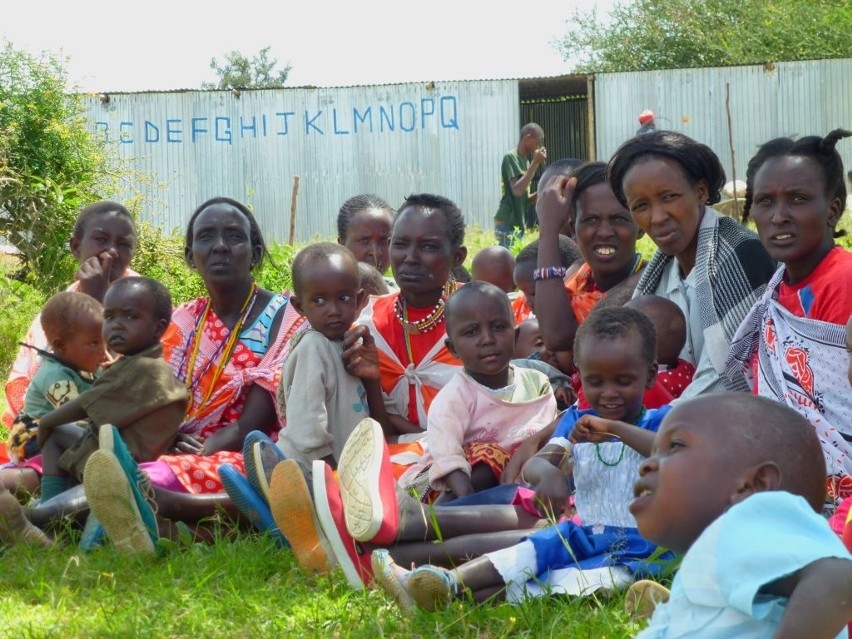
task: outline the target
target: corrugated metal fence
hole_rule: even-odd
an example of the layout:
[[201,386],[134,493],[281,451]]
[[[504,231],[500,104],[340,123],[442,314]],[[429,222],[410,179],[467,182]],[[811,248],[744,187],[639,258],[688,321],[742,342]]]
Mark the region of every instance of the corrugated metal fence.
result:
[[[628,73],[600,74],[595,77],[595,115],[598,158],[606,160],[624,140],[634,135],[638,127],[637,116],[644,108],[655,110],[658,127],[680,131],[710,146],[720,158],[730,180],[732,166],[726,110],[726,89],[730,89],[731,133],[735,154],[737,179],[744,180],[747,163],[760,144],[778,136],[823,135],[838,127],[852,129],[852,59],[777,63],[752,66]],[[852,141],[837,144],[846,168],[852,170]]]
[[[182,228],[192,209],[209,197],[224,195],[244,201],[253,208],[267,237],[280,242],[288,238],[292,177],[301,176],[298,200],[297,240],[333,236],[339,204],[356,193],[375,192],[396,206],[411,192],[443,193],[459,204],[469,223],[489,228],[500,197],[499,160],[517,142],[519,124],[532,120],[543,124],[550,157],[608,158],[621,142],[636,133],[638,113],[647,107],[656,111],[659,126],[684,132],[714,148],[731,178],[730,134],[735,149],[737,178],[744,179],[746,164],[760,143],[781,135],[823,134],[836,127],[852,128],[852,59],[732,67],[597,75],[590,96],[568,96],[553,88],[578,78],[523,80],[532,87],[520,101],[519,80],[469,81],[353,87],[244,91],[238,96],[228,91],[198,91],[109,95],[108,102],[92,97],[86,107],[96,134],[117,146],[119,154],[142,174],[124,196],[141,195],[144,218],[166,229]],[[852,168],[852,143],[838,144],[847,168]],[[726,91],[730,90],[731,132],[727,126]],[[594,100],[594,125],[590,127],[588,100]]]
[[342,201],[357,193],[374,192],[396,206],[412,192],[434,192],[448,196],[460,205],[468,222],[489,227],[500,197],[499,166],[503,154],[517,142],[519,114],[518,81],[504,80],[332,88],[243,91],[239,96],[229,91],[199,91],[164,93],[112,94],[106,103],[93,96],[86,105],[97,136],[117,145],[119,154],[142,174],[126,192],[143,197],[143,218],[167,229],[182,228],[194,208],[207,198],[224,194],[250,204],[268,238],[285,242],[289,233],[289,214],[293,176],[300,176],[297,223],[297,239],[334,236],[336,215]]

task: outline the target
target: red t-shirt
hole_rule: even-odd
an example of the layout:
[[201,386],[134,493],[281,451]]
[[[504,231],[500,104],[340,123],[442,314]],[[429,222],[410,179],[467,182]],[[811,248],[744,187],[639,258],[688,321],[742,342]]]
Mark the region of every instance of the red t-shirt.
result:
[[796,316],[842,325],[846,324],[852,312],[852,253],[840,246],[834,246],[808,277],[793,286],[782,282],[779,287],[778,301],[784,308]]

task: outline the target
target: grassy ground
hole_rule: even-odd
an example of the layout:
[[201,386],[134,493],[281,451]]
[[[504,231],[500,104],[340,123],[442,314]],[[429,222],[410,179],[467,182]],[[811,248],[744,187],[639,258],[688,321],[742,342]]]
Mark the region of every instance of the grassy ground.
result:
[[295,567],[290,551],[277,549],[267,538],[248,535],[212,545],[169,546],[162,557],[147,560],[119,555],[109,546],[86,554],[70,546],[43,551],[8,547],[0,557],[0,595],[5,603],[0,610],[0,636],[33,638],[59,636],[68,639],[79,637],[382,637],[530,637],[623,638],[633,636],[638,629],[624,615],[621,598],[571,600],[554,597],[522,605],[457,603],[440,613],[419,612],[412,618],[404,617],[382,591],[350,591],[341,573],[318,578],[308,576]]

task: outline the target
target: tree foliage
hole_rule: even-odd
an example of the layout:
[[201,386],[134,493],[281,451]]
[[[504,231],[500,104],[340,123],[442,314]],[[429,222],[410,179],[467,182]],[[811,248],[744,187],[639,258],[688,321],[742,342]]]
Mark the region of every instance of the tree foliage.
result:
[[19,276],[31,275],[33,282],[48,291],[69,279],[73,263],[67,244],[77,215],[82,206],[99,198],[111,173],[106,150],[91,134],[84,119],[80,96],[67,94],[64,60],[48,54],[36,57],[19,50],[7,41],[0,50],[0,237],[21,251],[22,267]]
[[222,64],[215,58],[211,59],[210,68],[215,72],[219,79],[215,82],[205,82],[202,86],[206,89],[278,88],[284,86],[292,66],[288,63],[283,69],[277,69],[278,59],[270,59],[269,54],[272,47],[268,46],[261,49],[256,56],[250,59],[238,51],[232,51],[226,54]]
[[569,21],[569,31],[558,44],[566,60],[573,62],[577,72],[611,72],[751,64],[766,62],[847,57],[852,56],[852,4],[847,0],[683,0],[634,0],[615,5],[608,19],[601,20],[595,11],[576,11]]

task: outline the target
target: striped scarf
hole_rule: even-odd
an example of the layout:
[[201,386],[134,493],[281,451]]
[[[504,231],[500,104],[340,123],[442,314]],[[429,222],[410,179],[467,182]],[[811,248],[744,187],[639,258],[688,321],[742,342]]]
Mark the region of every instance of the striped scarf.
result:
[[[730,218],[720,215],[711,208],[705,206],[705,216],[712,216],[712,224],[706,221],[699,226],[695,268],[695,278],[702,329],[705,334],[723,335],[725,343],[729,345],[740,324],[762,294],[775,269],[775,265],[760,243],[756,235]],[[658,249],[650,261],[638,283],[634,296],[657,294],[657,290],[665,272],[675,257],[664,253]],[[723,373],[728,352],[709,352],[710,360],[718,373]],[[743,377],[732,380],[727,380],[730,390],[750,391]]]

